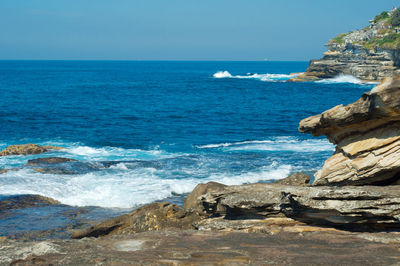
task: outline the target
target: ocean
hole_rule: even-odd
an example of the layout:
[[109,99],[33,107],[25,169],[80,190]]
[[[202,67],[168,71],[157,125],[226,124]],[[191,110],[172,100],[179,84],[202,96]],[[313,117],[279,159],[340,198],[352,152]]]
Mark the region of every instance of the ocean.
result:
[[[92,206],[92,210],[131,209],[147,203],[166,200],[181,204],[185,195],[199,183],[214,181],[230,185],[270,181],[287,177],[291,173],[301,171],[312,175],[334,151],[334,146],[323,137],[317,138],[299,133],[297,129],[300,119],[320,113],[339,104],[351,103],[372,88],[373,84],[363,84],[354,77],[344,76],[322,81],[297,83],[285,82],[296,73],[306,71],[308,62],[199,62],[177,61],[0,61],[0,150],[10,145],[30,143],[61,146],[67,149],[38,155],[0,157],[0,168],[17,168],[21,170],[0,174],[0,198],[23,194],[37,194],[53,198],[66,205],[82,207]],[[72,158],[80,161],[60,164],[52,171],[41,173],[25,164],[31,159],[51,156]],[[27,215],[32,216],[32,210],[20,210],[5,220],[0,217],[0,235],[10,231],[10,224],[17,224]],[[28,230],[30,225],[22,225],[19,230]]]

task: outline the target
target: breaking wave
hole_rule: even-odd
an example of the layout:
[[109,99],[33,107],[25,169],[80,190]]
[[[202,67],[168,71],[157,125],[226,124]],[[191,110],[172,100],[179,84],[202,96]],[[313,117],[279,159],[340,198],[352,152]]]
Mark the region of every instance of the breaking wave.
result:
[[214,79],[215,78],[222,79],[220,78],[225,78],[246,79],[254,79],[258,80],[271,82],[286,81],[299,75],[301,73],[294,74],[288,75],[290,74],[271,74],[267,73],[267,74],[247,73],[247,75],[232,75],[230,72],[226,71],[219,71],[213,74]]
[[379,82],[365,82],[351,75],[346,75],[342,74],[333,78],[316,81],[316,83],[334,84],[343,83],[347,83],[363,85],[372,85],[379,84]]
[[326,140],[319,139],[299,140],[295,138],[287,137],[281,137],[277,138],[268,140],[255,140],[238,142],[228,143],[212,144],[197,146],[197,148],[202,149],[213,149],[218,148],[230,151],[286,151],[301,152],[305,153],[310,152],[314,152],[333,151],[335,147]]

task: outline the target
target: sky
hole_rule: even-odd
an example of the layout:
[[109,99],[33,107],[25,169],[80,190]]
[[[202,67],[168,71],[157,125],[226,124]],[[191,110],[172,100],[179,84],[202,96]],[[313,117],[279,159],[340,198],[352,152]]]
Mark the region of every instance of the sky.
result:
[[0,60],[175,60],[279,60],[300,61],[319,58],[326,49],[324,45],[331,38],[341,33],[365,27],[376,14],[400,5],[400,1],[385,0],[258,0],[98,0],[0,0]]

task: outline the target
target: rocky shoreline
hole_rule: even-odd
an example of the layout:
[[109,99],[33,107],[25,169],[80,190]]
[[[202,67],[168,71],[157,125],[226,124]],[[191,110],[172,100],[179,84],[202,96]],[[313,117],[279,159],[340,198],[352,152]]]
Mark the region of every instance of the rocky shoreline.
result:
[[[271,184],[246,184],[238,186],[228,186],[213,182],[198,185],[187,197],[182,207],[169,203],[154,203],[143,206],[129,213],[94,224],[85,223],[79,227],[67,227],[72,239],[47,239],[34,241],[29,235],[16,239],[0,238],[0,264],[23,265],[37,264],[48,265],[106,265],[151,264],[173,265],[186,264],[194,265],[207,264],[285,264],[289,265],[310,264],[349,265],[397,265],[400,260],[400,166],[398,158],[400,129],[400,77],[393,77],[386,80],[355,102],[346,106],[340,105],[318,115],[307,118],[300,122],[299,131],[317,136],[324,135],[336,146],[336,151],[325,163],[322,169],[316,173],[313,184],[309,184],[311,178],[301,173],[297,173]],[[0,200],[0,211],[43,205],[60,204],[52,199],[36,196],[22,196],[20,200]],[[54,173],[61,170],[63,164],[80,162],[66,158],[49,157],[31,160],[26,165]],[[29,145],[10,147],[0,153],[0,155],[42,153],[49,149]]]

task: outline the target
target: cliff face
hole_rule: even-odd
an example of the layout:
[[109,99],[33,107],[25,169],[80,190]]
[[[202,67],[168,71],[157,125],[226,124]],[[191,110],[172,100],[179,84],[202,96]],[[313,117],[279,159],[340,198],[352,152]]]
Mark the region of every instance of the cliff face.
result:
[[341,74],[348,75],[352,75],[362,80],[369,81],[379,81],[400,73],[400,27],[392,25],[393,17],[396,12],[400,14],[400,10],[396,11],[384,12],[373,19],[370,25],[361,30],[357,30],[346,34],[342,34],[330,40],[326,46],[328,50],[324,55],[322,59],[310,61],[307,71],[303,74],[291,81],[308,81],[328,78],[332,78]]

